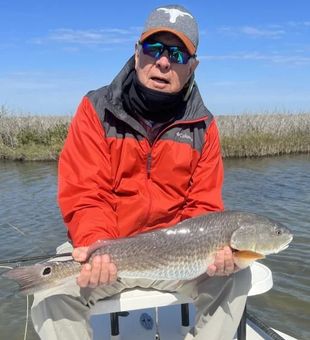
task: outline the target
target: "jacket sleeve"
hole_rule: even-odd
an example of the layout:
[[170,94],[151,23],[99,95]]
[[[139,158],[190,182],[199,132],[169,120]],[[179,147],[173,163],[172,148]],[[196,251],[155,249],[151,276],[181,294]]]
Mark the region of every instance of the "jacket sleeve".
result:
[[110,155],[103,128],[95,111],[87,96],[82,101],[70,125],[69,132],[59,159],[58,182],[58,201],[63,217],[65,223],[68,229],[68,234],[73,242],[74,247],[88,245],[100,239],[114,238],[118,236],[117,222],[112,192],[112,185]]
[[219,135],[215,120],[213,120],[207,130],[205,143],[198,163],[191,179],[189,191],[185,207],[182,213],[182,220],[199,215],[203,213],[214,211],[222,211],[224,208],[222,197],[222,191],[224,172]]

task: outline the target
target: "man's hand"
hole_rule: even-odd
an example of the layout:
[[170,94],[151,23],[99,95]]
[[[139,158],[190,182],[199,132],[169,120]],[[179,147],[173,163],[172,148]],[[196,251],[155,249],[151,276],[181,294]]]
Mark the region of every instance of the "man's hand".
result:
[[[117,269],[114,263],[110,262],[110,256],[106,254],[102,255],[97,255],[93,258],[91,263],[87,263],[83,264],[80,274],[77,279],[77,284],[81,287],[86,287],[95,288],[98,286],[105,284],[109,284],[115,282],[117,278]],[[86,261],[88,254],[88,247],[80,247],[74,249],[72,255],[75,261],[82,262]]]
[[210,276],[227,276],[233,273],[238,270],[234,263],[233,256],[231,248],[227,246],[228,247],[224,247],[224,249],[217,252],[214,263],[208,266],[207,273]]

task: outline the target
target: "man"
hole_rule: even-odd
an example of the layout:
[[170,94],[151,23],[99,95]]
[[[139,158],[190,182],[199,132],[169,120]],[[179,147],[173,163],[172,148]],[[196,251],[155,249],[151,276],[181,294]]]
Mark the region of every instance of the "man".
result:
[[[83,99],[72,122],[59,162],[59,203],[73,248],[73,258],[81,262],[86,261],[88,246],[97,240],[124,237],[160,228],[166,228],[182,220],[208,212],[223,210],[222,196],[223,168],[217,127],[212,115],[204,105],[194,80],[194,72],[198,64],[196,53],[198,42],[198,29],[195,19],[189,11],[181,6],[169,5],[155,9],[148,19],[133,56],[109,86],[88,93]],[[249,286],[249,274],[247,270],[236,273],[231,250],[227,248],[218,252],[213,265],[209,266],[207,273],[194,281],[182,282],[139,280],[117,280],[117,269],[108,254],[96,256],[91,264],[84,264],[75,287],[56,288],[52,291],[36,294],[32,310],[32,316],[36,330],[43,339],[90,339],[91,331],[87,320],[90,306],[98,300],[135,286],[150,287],[161,290],[178,291],[193,298],[197,309],[196,324],[185,339],[231,339],[236,331],[244,307]]]

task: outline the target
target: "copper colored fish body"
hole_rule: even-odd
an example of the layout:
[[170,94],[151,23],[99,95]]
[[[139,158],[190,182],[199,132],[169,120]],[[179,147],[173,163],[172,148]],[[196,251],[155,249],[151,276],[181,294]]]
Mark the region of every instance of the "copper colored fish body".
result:
[[[197,277],[206,272],[208,265],[213,263],[216,251],[228,245],[233,249],[235,263],[242,268],[246,267],[252,262],[269,254],[276,253],[287,248],[293,237],[288,228],[266,217],[251,213],[234,211],[225,211],[206,214],[201,216],[185,220],[174,226],[142,234],[132,237],[99,241],[92,245],[89,252],[89,263],[96,254],[109,254],[112,261],[116,264],[119,278],[145,278],[157,280],[189,280]],[[73,276],[78,276],[81,264],[72,260],[66,261],[56,261],[52,260],[30,266],[18,267],[8,271],[3,275],[18,282],[20,286],[20,292],[24,294],[31,294],[37,291],[58,285],[66,281]]]

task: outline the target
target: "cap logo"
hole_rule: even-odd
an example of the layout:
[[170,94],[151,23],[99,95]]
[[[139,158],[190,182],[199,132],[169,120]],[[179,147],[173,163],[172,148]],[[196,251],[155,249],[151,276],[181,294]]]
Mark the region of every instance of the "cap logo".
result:
[[170,19],[168,20],[172,23],[175,23],[177,18],[180,16],[182,17],[186,15],[192,18],[193,20],[193,16],[186,12],[180,11],[179,9],[169,8],[158,8],[157,11],[164,11],[165,13],[170,15]]

